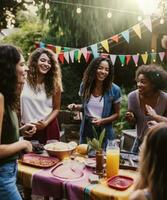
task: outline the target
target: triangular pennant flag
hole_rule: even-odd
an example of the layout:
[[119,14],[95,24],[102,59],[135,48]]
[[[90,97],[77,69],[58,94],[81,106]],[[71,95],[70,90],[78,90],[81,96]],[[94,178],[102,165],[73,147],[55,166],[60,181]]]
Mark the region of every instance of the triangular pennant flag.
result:
[[119,58],[121,62],[122,66],[124,66],[125,62],[125,55],[119,55]]
[[67,62],[68,64],[69,62],[69,52],[64,52],[64,57]]
[[40,46],[39,42],[35,42],[35,48],[39,48]]
[[161,61],[163,61],[163,60],[165,56],[165,52],[159,52],[159,56]]
[[136,66],[138,65],[139,55],[132,55],[134,62]]
[[126,55],[126,65],[128,65],[131,58],[131,55]]
[[41,48],[45,48],[45,43],[41,42],[39,44],[40,49]]
[[62,53],[60,53],[58,57],[62,64],[64,64],[64,54]]
[[82,53],[79,49],[78,51],[78,62],[80,62],[81,57]]
[[156,62],[156,53],[151,53],[151,62]]
[[127,30],[121,33],[122,35],[129,44],[129,30]]
[[91,53],[89,52],[87,52],[86,62],[88,62],[90,58]]
[[112,54],[111,55],[110,53],[110,58],[113,65],[114,67],[116,59],[117,56]]
[[142,59],[144,64],[146,64],[148,59],[148,54],[146,52],[145,54],[141,54]]
[[66,47],[64,47],[64,52],[67,52],[71,50],[70,48]]
[[137,24],[131,28],[133,29],[140,39],[141,39],[141,29],[139,24]]
[[147,18],[144,20],[143,19],[143,23],[148,29],[148,31],[149,29],[151,33],[152,31],[152,25],[151,18],[149,17]]
[[75,50],[74,53],[74,57],[77,62],[78,60],[78,50]]
[[99,55],[97,45],[98,44],[94,44],[89,47],[91,47],[94,58],[97,58]]
[[56,53],[58,53],[58,55],[61,51],[61,46],[56,46]]
[[51,49],[54,53],[55,51],[55,47],[52,45],[51,44],[47,44],[46,47],[46,48]]
[[74,51],[76,50],[73,50],[69,52],[72,63],[74,63]]
[[87,56],[88,50],[87,52],[87,47],[82,48],[80,49],[86,61],[87,58]]
[[111,37],[112,40],[118,43],[119,37],[118,35],[115,35]]
[[107,40],[103,40],[101,43],[104,48],[107,52],[109,52],[109,48],[108,41]]

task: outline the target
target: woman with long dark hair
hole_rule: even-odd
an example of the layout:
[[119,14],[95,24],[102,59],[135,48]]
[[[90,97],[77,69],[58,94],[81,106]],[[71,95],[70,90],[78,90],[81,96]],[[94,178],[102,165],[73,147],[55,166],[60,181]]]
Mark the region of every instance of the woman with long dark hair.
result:
[[106,138],[105,136],[104,146],[106,146],[108,139],[114,139],[114,132],[112,126],[112,122],[119,118],[120,107],[121,95],[120,89],[117,85],[113,83],[113,76],[114,74],[112,65],[110,59],[105,57],[98,57],[93,60],[87,68],[84,73],[83,79],[81,84],[79,93],[82,99],[82,104],[80,105],[74,104],[70,104],[68,107],[69,109],[74,110],[83,111],[83,118],[81,123],[80,134],[80,143],[87,143],[87,138],[92,138],[94,137],[93,133],[92,126],[94,126],[99,134],[105,127],[106,133]]
[[[20,89],[20,85],[24,84],[26,77],[26,67],[24,59],[20,51],[16,47],[9,45],[0,45],[0,82],[1,80],[0,87],[0,200],[20,200],[22,199],[17,189],[16,185],[17,163],[18,153],[23,150],[28,152],[32,151],[32,146],[30,142],[25,140],[19,141],[19,133],[18,120],[15,112],[19,93]],[[22,133],[24,132],[28,135],[32,135],[35,131],[34,126],[32,125],[24,126],[22,129]],[[27,131],[30,127],[32,131]]]

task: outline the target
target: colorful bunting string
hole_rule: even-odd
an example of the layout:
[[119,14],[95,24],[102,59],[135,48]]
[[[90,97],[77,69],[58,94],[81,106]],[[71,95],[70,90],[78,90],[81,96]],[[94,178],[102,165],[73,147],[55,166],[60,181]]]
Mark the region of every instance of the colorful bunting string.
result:
[[[130,32],[134,32],[141,40],[142,36],[141,27],[143,24],[151,33],[152,31],[152,21],[150,17],[144,19],[142,23],[139,23],[124,31],[98,43],[90,45],[90,46],[77,49],[67,47],[55,46],[50,44],[46,44],[42,42],[38,43],[35,43],[35,48],[39,47],[43,48],[45,47],[51,49],[55,52],[57,56],[56,57],[63,65],[65,61],[68,63],[76,61],[76,62],[80,62],[82,54],[86,62],[88,62],[91,53],[95,59],[97,57],[100,55],[99,50],[103,48],[103,51],[108,53],[106,55],[110,57],[112,63],[114,66],[117,58],[118,57],[122,65],[128,65],[131,59],[132,58],[136,66],[138,65],[139,59],[143,61],[145,65],[148,61],[149,56],[151,58],[151,62],[156,62],[157,56],[159,56],[160,61],[163,62],[163,60],[167,57],[167,53],[165,52],[153,53],[147,54],[127,55],[119,55],[109,54],[110,50],[111,48],[112,50],[112,43],[119,44],[119,42],[121,38],[128,43],[130,42]],[[103,55],[105,54],[104,52]]]

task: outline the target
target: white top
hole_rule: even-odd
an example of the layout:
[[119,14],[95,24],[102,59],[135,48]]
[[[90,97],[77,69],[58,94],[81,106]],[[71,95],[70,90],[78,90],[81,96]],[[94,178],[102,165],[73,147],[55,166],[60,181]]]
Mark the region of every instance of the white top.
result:
[[21,94],[21,119],[22,123],[25,123],[36,122],[40,120],[45,119],[52,111],[53,110],[52,97],[50,97],[48,98],[45,91],[44,84],[39,85],[38,88],[39,88],[38,91],[34,91],[26,82],[24,85],[23,90]]
[[101,97],[103,96],[95,97],[92,95],[91,94],[90,99],[87,105],[88,111],[88,116],[96,118],[101,118],[102,116],[104,102],[104,98]]

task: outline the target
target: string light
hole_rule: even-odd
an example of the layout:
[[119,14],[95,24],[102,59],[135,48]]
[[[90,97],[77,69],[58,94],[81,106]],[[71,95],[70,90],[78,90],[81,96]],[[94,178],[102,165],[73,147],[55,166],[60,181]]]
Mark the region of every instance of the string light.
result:
[[107,14],[107,17],[110,18],[112,17],[112,14],[110,10]]
[[[98,9],[105,10],[109,10],[113,12],[125,13],[135,15],[139,15],[139,12],[135,12],[127,10],[122,10],[113,8],[109,8],[100,6],[97,6],[85,4],[80,4],[80,9],[79,8],[75,11],[80,10],[78,14],[82,12],[81,7],[89,8]],[[51,0],[49,1],[55,3],[60,4],[74,6],[78,5],[78,3],[66,2],[55,0]]]
[[45,9],[47,9],[47,11],[50,7],[50,6],[47,2],[45,5]]
[[141,16],[137,16],[139,17],[137,18],[139,22],[143,19],[142,18]]
[[160,24],[164,24],[164,19],[162,17],[160,20]]
[[78,6],[76,10],[76,13],[79,14],[82,12],[81,8]]

